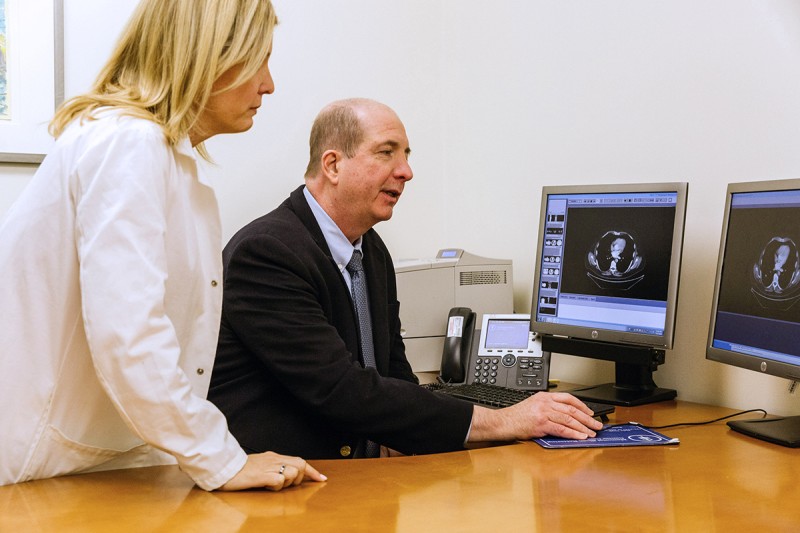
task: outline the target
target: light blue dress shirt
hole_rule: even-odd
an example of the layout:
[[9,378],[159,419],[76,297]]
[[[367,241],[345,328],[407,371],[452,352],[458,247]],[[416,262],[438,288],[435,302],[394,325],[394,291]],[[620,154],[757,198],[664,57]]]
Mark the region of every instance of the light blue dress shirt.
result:
[[336,224],[324,210],[310,193],[307,188],[303,188],[303,193],[317,222],[321,229],[326,242],[331,252],[332,257],[343,276],[348,287],[352,294],[352,285],[350,273],[346,268],[355,249],[361,251],[363,258],[362,243],[362,237],[358,238],[354,245],[351,243]]
[[[352,256],[354,249],[361,251],[362,243],[362,237],[359,237],[355,244],[351,244],[336,224],[313,197],[307,188],[303,188],[303,193],[322,232],[333,258],[340,270],[352,295],[352,284],[350,275],[346,268]],[[471,429],[471,423],[464,441],[464,445],[468,442]]]

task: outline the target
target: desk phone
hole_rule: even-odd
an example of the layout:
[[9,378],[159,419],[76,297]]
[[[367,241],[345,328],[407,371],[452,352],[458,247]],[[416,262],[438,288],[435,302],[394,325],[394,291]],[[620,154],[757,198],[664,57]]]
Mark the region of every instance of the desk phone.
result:
[[484,314],[479,332],[474,331],[475,315],[469,308],[453,308],[448,318],[448,330],[443,353],[441,379],[445,383],[479,383],[532,391],[547,391],[550,362],[550,352],[544,352],[535,332],[530,331],[530,314]]

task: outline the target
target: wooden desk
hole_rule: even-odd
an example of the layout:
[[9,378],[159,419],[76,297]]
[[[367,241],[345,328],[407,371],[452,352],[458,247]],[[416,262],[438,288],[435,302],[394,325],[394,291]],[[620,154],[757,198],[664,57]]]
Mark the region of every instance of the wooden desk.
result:
[[[800,527],[800,451],[756,441],[732,432],[722,422],[711,425],[663,430],[667,435],[680,438],[679,446],[564,450],[546,450],[531,442],[437,455],[351,461],[314,461],[314,465],[330,477],[326,484],[311,483],[281,492],[208,493],[196,488],[176,467],[158,467],[98,473],[44,480],[0,488],[0,531],[128,531],[135,532],[158,531],[343,531],[492,531],[496,532],[619,531],[799,531]],[[618,408],[611,422],[633,420],[650,425],[711,419],[733,411],[679,401],[631,408]]]

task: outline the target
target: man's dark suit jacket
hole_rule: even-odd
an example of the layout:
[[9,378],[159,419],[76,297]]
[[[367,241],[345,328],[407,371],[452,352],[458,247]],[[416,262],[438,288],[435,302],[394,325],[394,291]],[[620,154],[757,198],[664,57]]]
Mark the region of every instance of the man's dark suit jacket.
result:
[[276,210],[250,223],[237,233],[224,249],[224,290],[221,329],[209,397],[227,417],[230,430],[248,453],[271,451],[315,460],[358,456],[366,438],[407,454],[424,454],[462,449],[472,416],[472,405],[421,389],[406,358],[401,333],[393,263],[384,243],[373,229],[363,236],[364,267],[368,286],[377,369],[363,367],[360,355],[359,331],[350,293],[300,187]]

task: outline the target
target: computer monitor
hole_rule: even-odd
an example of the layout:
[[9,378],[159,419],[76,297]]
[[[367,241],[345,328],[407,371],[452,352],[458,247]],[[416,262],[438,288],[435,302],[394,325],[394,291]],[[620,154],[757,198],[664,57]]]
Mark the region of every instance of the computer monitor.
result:
[[628,406],[673,399],[677,391],[656,387],[652,374],[665,359],[665,350],[672,348],[688,185],[684,183],[563,186],[543,186],[530,329],[542,334],[542,350],[615,362],[615,382],[572,391],[577,396],[585,400]]
[[[795,381],[800,380],[800,227],[800,179],[732,184],[728,186],[706,355],[707,359]],[[792,447],[800,447],[800,415],[792,417],[737,421],[728,423],[733,429],[761,439]]]

